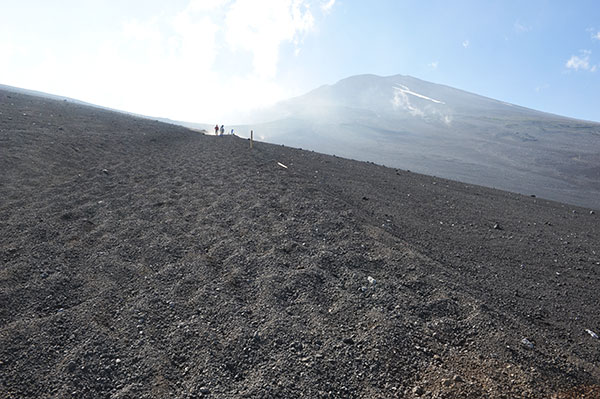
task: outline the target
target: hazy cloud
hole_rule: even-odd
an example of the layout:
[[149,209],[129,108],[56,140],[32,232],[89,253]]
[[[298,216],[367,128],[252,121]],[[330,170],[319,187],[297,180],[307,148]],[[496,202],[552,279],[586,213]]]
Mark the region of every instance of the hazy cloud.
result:
[[220,8],[226,5],[231,0],[190,0],[187,7],[187,11],[196,12],[202,12],[209,11]]
[[596,40],[600,40],[600,31],[599,31],[594,34],[592,34],[592,39]]
[[241,50],[250,51],[253,55],[253,64],[255,73],[265,77],[272,77],[276,74],[279,57],[279,50],[282,43],[287,42],[293,43],[297,48],[301,45],[304,35],[312,30],[314,26],[314,18],[309,5],[305,0],[236,0],[228,10],[225,20],[225,34],[228,45],[234,50]]
[[450,125],[452,121],[452,116],[446,113],[434,106],[430,104],[420,108],[415,104],[411,102],[410,98],[417,98],[425,100],[435,104],[443,105],[446,104],[442,101],[431,98],[415,92],[411,90],[408,87],[401,85],[393,87],[394,93],[391,102],[394,109],[408,111],[409,114],[416,117],[431,118],[438,119],[445,124]]
[[590,66],[590,60],[591,50],[581,50],[581,56],[574,55],[567,61],[565,66],[569,69],[572,69],[576,71],[583,70],[589,70],[595,72],[597,66]]
[[437,69],[438,65],[439,65],[439,61],[435,60],[437,61],[434,61],[428,64],[428,68],[429,67],[432,69]]
[[462,46],[465,48],[468,48],[470,44],[470,41],[469,40],[465,40],[462,42]]
[[128,18],[117,14],[112,21],[114,27],[101,36],[86,33],[81,36],[89,41],[75,51],[63,53],[53,52],[52,46],[46,46],[47,50],[22,59],[31,59],[24,68],[14,69],[13,65],[21,50],[16,44],[18,40],[0,34],[0,77],[11,73],[9,84],[65,95],[98,104],[154,116],[168,115],[175,119],[206,122],[219,118],[223,122],[239,121],[239,115],[250,108],[264,106],[297,93],[292,93],[279,84],[282,56],[301,56],[304,39],[314,31],[320,18],[333,11],[338,4],[333,0],[185,0],[179,3],[153,7],[154,12],[146,17]]
[[13,56],[19,53],[24,53],[19,50],[10,38],[1,37],[0,40],[0,72],[3,66],[7,64],[8,60],[9,62]]
[[514,28],[517,33],[523,33],[528,32],[532,30],[532,27],[530,26],[525,25],[521,23],[519,22],[521,21],[516,21],[514,24]]
[[323,3],[321,4],[321,8],[325,13],[329,13],[333,7],[336,1],[337,0],[330,0],[325,3]]
[[424,116],[425,114],[422,110],[415,106],[411,104],[410,100],[406,92],[398,88],[394,88],[394,96],[392,100],[392,104],[395,109],[402,109],[407,111],[413,116]]
[[549,88],[550,87],[548,83],[541,85],[536,87],[535,89],[536,93],[537,91],[538,93],[543,91]]

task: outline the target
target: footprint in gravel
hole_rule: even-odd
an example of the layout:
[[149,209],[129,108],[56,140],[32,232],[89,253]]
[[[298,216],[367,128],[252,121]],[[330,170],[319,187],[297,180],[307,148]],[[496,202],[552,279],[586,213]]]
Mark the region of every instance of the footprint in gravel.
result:
[[463,319],[465,316],[459,304],[455,300],[448,298],[442,298],[430,302],[423,305],[417,309],[417,314],[421,319],[428,320],[435,318],[447,317],[455,319]]

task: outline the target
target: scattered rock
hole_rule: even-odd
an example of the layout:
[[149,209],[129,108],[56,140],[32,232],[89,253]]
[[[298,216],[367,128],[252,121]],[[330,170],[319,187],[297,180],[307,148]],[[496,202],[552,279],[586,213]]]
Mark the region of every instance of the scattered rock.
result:
[[521,343],[521,345],[530,350],[532,350],[534,349],[534,345],[531,341],[526,338],[524,338],[520,341]]
[[107,175],[109,174],[109,171],[106,169],[102,169],[102,172]]
[[418,396],[420,396],[424,394],[424,389],[422,387],[418,386],[417,386],[412,389],[412,393]]
[[211,392],[209,388],[202,386],[204,387],[200,387],[198,391],[202,394],[205,395],[210,394],[210,392]]
[[590,212],[591,215],[594,215],[595,213],[592,209]]
[[497,223],[492,227],[497,230],[502,230],[502,229],[498,223]]
[[598,339],[598,335],[594,332],[589,329],[584,330],[593,338],[596,339]]
[[368,276],[367,279],[370,284],[375,285],[376,283],[376,279],[371,276]]
[[343,343],[347,344],[348,345],[354,345],[355,342],[354,341],[351,337],[348,337],[343,339]]

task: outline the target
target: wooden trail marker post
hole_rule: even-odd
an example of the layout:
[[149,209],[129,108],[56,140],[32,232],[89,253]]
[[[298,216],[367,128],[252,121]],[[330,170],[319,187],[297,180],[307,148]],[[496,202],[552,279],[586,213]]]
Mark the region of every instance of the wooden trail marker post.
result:
[[250,148],[253,148],[253,130],[251,130],[250,135]]

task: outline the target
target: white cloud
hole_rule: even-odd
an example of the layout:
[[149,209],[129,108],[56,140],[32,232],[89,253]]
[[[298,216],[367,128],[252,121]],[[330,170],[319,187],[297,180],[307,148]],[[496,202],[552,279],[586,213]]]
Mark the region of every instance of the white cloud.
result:
[[412,116],[419,116],[423,117],[425,114],[422,110],[411,104],[410,100],[408,96],[405,91],[395,88],[394,89],[394,96],[392,100],[392,104],[395,109],[400,109],[408,111]]
[[330,0],[326,2],[321,4],[321,9],[322,9],[324,13],[329,13],[333,7],[336,1],[337,0]]
[[76,51],[62,53],[49,51],[36,55],[34,62],[22,55],[12,40],[0,37],[0,73],[5,83],[72,97],[101,105],[152,116],[167,116],[173,119],[212,123],[224,123],[241,122],[240,116],[250,108],[264,106],[294,94],[278,84],[282,55],[300,57],[304,38],[314,31],[318,18],[322,18],[334,5],[335,1],[313,0],[190,0],[181,8],[171,8],[146,19],[130,19],[115,23],[121,28],[102,35],[102,40],[88,40],[87,45]]
[[514,28],[517,33],[523,33],[531,31],[533,28],[530,26],[524,25],[519,22],[521,21],[516,21],[514,24]]
[[445,105],[446,104],[442,101],[434,99],[412,91],[407,87],[401,85],[393,87],[394,93],[391,103],[395,110],[404,110],[414,117],[420,117],[429,119],[438,120],[449,126],[452,122],[452,115],[446,114],[444,109],[440,109],[432,104],[427,104],[420,108],[415,104],[410,101],[410,98],[415,98],[423,99],[435,104]]
[[592,35],[592,39],[596,40],[600,40],[600,31],[596,32],[596,33]]
[[220,8],[226,5],[230,0],[191,0],[188,4],[186,11],[189,12],[204,12],[209,11]]
[[143,22],[136,19],[128,21],[123,24],[122,30],[122,34],[129,39],[140,41],[146,40],[153,41],[157,41],[161,39],[161,33],[157,26],[157,18],[153,18],[147,21]]
[[572,69],[576,71],[583,70],[591,70],[593,73],[596,69],[596,67],[590,65],[590,60],[591,50],[581,50],[581,56],[574,55],[567,61],[565,66],[569,69]]
[[225,34],[228,45],[234,50],[242,50],[251,52],[253,56],[253,62],[254,72],[263,77],[274,77],[277,71],[277,66],[279,59],[279,50],[282,43],[291,41],[297,48],[301,45],[304,35],[314,28],[314,18],[306,1],[300,0],[238,0],[230,7],[225,20]]
[[438,65],[439,65],[439,61],[435,60],[437,61],[434,61],[428,64],[428,68],[429,67],[432,69],[437,69]]
[[470,41],[469,40],[465,40],[462,42],[462,46],[465,48],[468,48],[470,44]]

